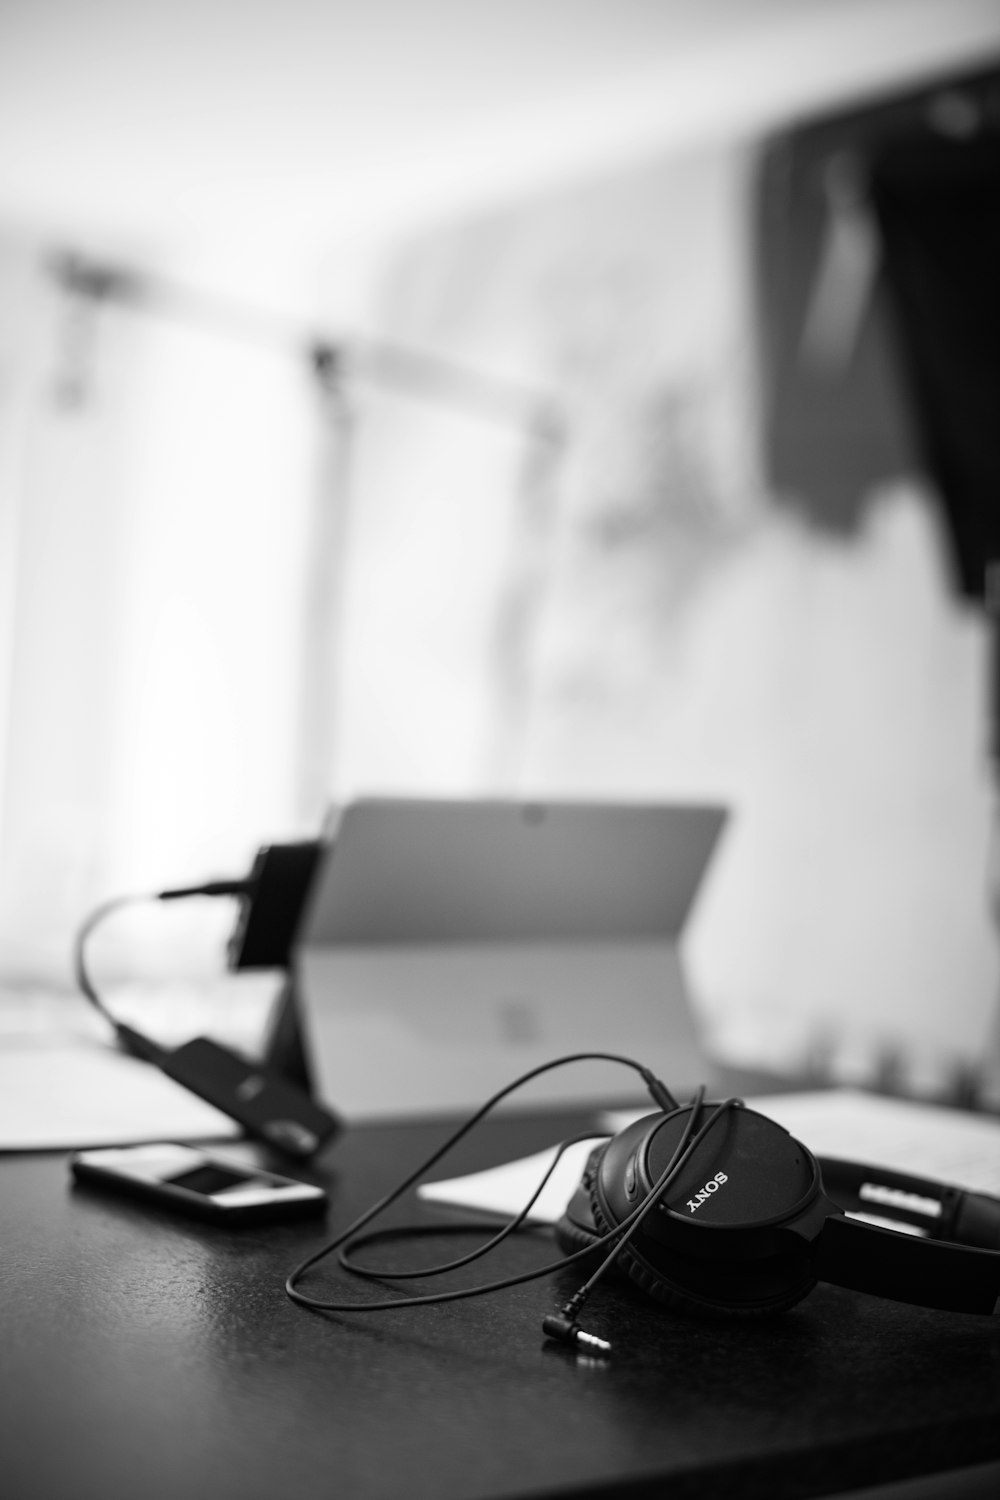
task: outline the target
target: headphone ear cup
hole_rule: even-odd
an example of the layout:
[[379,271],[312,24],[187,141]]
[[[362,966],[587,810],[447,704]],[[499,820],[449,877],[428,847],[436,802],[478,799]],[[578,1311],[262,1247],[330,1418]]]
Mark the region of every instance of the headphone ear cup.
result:
[[[676,1311],[705,1317],[760,1316],[784,1311],[798,1303],[816,1285],[816,1278],[798,1265],[785,1269],[777,1261],[691,1261],[686,1267],[684,1258],[643,1234],[641,1229],[621,1248],[616,1263],[636,1286],[656,1301]],[[610,1207],[602,1185],[602,1174],[610,1168],[606,1146],[593,1154],[578,1192],[586,1191],[593,1231],[598,1240],[612,1232],[621,1222]],[[610,1166],[615,1171],[621,1163],[613,1160]],[[575,1218],[580,1221],[579,1206]],[[611,1244],[604,1245],[607,1254]]]
[[[616,1262],[639,1289],[662,1305],[681,1312],[712,1316],[724,1316],[732,1312],[730,1308],[699,1296],[684,1289],[655,1268],[635,1245],[636,1236],[622,1247]],[[589,1194],[592,1217],[598,1237],[608,1234],[613,1227],[600,1205],[595,1174]]]
[[[588,1249],[593,1250],[593,1257],[585,1262],[588,1272],[593,1271],[610,1252],[611,1246],[604,1238],[612,1227],[597,1198],[596,1177],[601,1154],[599,1147],[589,1159],[581,1181],[555,1227],[557,1243],[565,1255]],[[687,1292],[668,1280],[652,1266],[631,1241],[619,1254],[616,1265],[642,1291],[663,1305],[681,1311],[723,1315],[728,1309],[715,1306]]]

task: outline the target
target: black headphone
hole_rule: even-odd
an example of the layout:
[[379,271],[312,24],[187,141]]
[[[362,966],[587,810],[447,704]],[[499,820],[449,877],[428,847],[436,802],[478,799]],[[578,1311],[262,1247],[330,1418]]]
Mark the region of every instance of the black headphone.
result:
[[[542,1319],[544,1334],[590,1354],[608,1354],[611,1344],[579,1327],[578,1315],[597,1282],[612,1270],[623,1272],[645,1293],[673,1309],[712,1316],[769,1314],[791,1308],[822,1281],[884,1297],[955,1312],[1000,1314],[1000,1199],[896,1172],[815,1157],[782,1126],[735,1098],[706,1103],[702,1086],[683,1107],[649,1068],[621,1054],[576,1053],[540,1064],[496,1092],[397,1185],[291,1272],[284,1285],[291,1300],[309,1309],[330,1312],[379,1312],[458,1300],[502,1290],[579,1263],[589,1276],[559,1311]],[[485,1284],[426,1294],[365,1301],[320,1297],[300,1290],[301,1278],[334,1251],[343,1268],[363,1278],[387,1282],[444,1274],[485,1256],[525,1223],[566,1148],[592,1135],[562,1142],[528,1202],[507,1224],[420,1224],[360,1233],[429,1171],[500,1102],[532,1079],[555,1068],[584,1060],[620,1063],[639,1073],[657,1109],[592,1150],[580,1183],[555,1229],[563,1259]],[[388,1239],[467,1232],[473,1227],[491,1236],[479,1248],[441,1265],[395,1270],[357,1264],[351,1249]],[[916,1229],[917,1236],[847,1216],[852,1207]]]
[[[614,1265],[656,1301],[687,1312],[711,1316],[769,1314],[790,1308],[822,1282],[936,1309],[985,1314],[1000,1314],[1000,1200],[924,1179],[813,1155],[781,1125],[734,1099],[721,1104],[696,1102],[640,1119],[592,1151],[580,1183],[555,1231],[566,1254],[592,1248],[595,1265],[608,1257],[609,1234],[615,1237]],[[847,1216],[857,1211],[916,1227],[916,1235]]]

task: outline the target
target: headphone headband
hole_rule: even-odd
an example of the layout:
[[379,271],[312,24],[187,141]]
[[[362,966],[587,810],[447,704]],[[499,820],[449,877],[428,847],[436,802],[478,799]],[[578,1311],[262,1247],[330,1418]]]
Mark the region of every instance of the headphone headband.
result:
[[828,1217],[815,1243],[814,1267],[817,1280],[895,1300],[947,1311],[1000,1315],[1000,1253],[948,1241],[920,1238],[836,1214]]
[[982,1249],[1000,1251],[1000,1199],[923,1177],[842,1159],[823,1156],[817,1158],[827,1192],[846,1212],[861,1212],[911,1224],[936,1240],[948,1240]]
[[848,1217],[833,1216],[828,1219],[816,1243],[816,1273],[821,1281],[942,1310],[1000,1314],[1000,1200],[929,1179],[839,1159],[818,1159],[827,1193],[845,1213],[862,1212],[916,1226],[928,1237],[917,1236]]

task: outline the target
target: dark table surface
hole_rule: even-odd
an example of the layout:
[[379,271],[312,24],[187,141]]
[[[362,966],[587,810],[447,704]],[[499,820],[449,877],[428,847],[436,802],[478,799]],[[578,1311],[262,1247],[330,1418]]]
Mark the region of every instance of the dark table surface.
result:
[[[574,1270],[469,1302],[365,1316],[310,1314],[287,1300],[283,1280],[294,1265],[393,1184],[443,1137],[442,1125],[426,1122],[353,1128],[338,1140],[317,1178],[331,1187],[327,1221],[224,1230],[70,1185],[66,1153],[0,1156],[0,1487],[6,1500],[305,1500],[339,1497],[653,1496],[811,1496],[1000,1458],[1000,1320],[922,1310],[821,1285],[797,1308],[768,1321],[697,1322],[660,1310],[627,1287],[603,1285],[588,1302],[586,1325],[615,1344],[612,1358],[595,1363],[544,1340],[540,1323],[580,1282]],[[437,1171],[448,1176],[536,1150],[592,1122],[592,1117],[547,1115],[492,1119]],[[546,1234],[536,1232],[501,1247],[495,1261],[461,1274],[478,1281],[545,1262],[554,1251]],[[332,1265],[309,1279],[309,1290],[372,1295]],[[394,1263],[455,1255],[455,1240],[393,1247]],[[409,1203],[406,1220],[430,1219],[432,1211]]]

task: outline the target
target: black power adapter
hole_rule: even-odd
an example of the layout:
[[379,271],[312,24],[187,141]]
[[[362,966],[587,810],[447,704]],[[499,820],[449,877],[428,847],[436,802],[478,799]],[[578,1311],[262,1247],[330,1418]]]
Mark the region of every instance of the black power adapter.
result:
[[[76,973],[82,992],[112,1024],[123,1048],[157,1066],[161,1071],[241,1124],[248,1133],[295,1157],[310,1157],[342,1128],[339,1118],[311,1097],[307,1067],[297,1025],[291,984],[286,984],[266,1061],[257,1064],[203,1036],[175,1048],[166,1048],[116,1018],[105,1005],[89,977],[84,953],[86,939],[93,927],[109,913],[134,898],[125,897],[108,903],[92,914],[77,934]],[[241,903],[237,923],[227,949],[230,969],[269,968],[289,970],[293,938],[322,849],[318,842],[262,847],[246,880],[215,881],[199,886],[159,891],[154,899],[172,901],[192,896],[235,896]]]
[[228,946],[228,963],[233,970],[253,968],[288,968],[291,947],[308,893],[319,862],[323,846],[318,840],[298,843],[264,846],[259,850],[246,883],[236,924]]
[[310,1157],[339,1130],[339,1120],[307,1095],[299,1086],[269,1068],[259,1067],[205,1037],[198,1037],[175,1049],[163,1052],[157,1062],[163,1072],[240,1124],[252,1135],[295,1157]]

